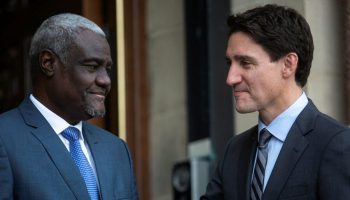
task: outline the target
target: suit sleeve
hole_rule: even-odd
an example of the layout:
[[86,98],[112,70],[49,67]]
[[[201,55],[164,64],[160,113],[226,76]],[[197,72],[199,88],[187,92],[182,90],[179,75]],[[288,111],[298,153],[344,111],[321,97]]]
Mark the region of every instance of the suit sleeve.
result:
[[13,199],[13,178],[9,160],[4,146],[2,141],[0,137],[0,199]]
[[212,178],[208,184],[207,187],[205,195],[201,196],[200,200],[209,200],[224,199],[223,193],[222,178],[222,166],[221,166],[223,161],[221,161],[217,166]]
[[137,200],[139,199],[137,190],[136,179],[134,174],[134,170],[132,158],[129,150],[126,143],[123,140],[123,143],[128,154],[130,166],[132,167],[130,167],[131,181],[131,200]]
[[232,138],[226,145],[224,155],[221,161],[219,161],[214,172],[210,181],[207,186],[205,195],[201,196],[200,199],[201,200],[211,200],[224,199],[224,192],[223,173],[224,175],[223,169],[229,153],[228,153],[232,142]]
[[340,200],[349,199],[350,195],[350,130],[345,130],[333,137],[325,151],[323,160],[320,167],[319,182],[319,196],[321,200]]

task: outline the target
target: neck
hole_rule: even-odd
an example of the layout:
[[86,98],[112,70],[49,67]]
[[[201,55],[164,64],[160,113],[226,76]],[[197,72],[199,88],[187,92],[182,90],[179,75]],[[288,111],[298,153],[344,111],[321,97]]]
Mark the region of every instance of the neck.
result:
[[303,91],[302,88],[298,87],[291,90],[286,90],[289,92],[284,92],[279,99],[275,102],[274,102],[273,106],[267,107],[259,111],[259,115],[260,119],[264,122],[264,124],[268,125],[279,115],[287,109],[294,103],[296,102],[298,98],[302,95]]

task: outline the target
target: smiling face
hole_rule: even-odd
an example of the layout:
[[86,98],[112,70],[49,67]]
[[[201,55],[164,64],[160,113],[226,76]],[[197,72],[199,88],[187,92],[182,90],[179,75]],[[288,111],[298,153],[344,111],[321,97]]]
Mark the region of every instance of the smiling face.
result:
[[81,120],[86,120],[95,117],[99,117],[105,115],[105,99],[110,90],[111,82],[109,75],[109,71],[111,70],[112,62],[110,52],[110,48],[106,39],[102,36],[88,30],[84,30],[79,33],[72,48],[66,50],[71,52],[70,56],[66,64],[63,64],[61,60],[57,59],[57,66],[55,70],[51,86],[48,92],[52,107],[54,112],[62,117],[67,121],[71,123],[75,123]]
[[231,35],[228,41],[228,47],[227,45],[226,55],[229,66],[229,71],[227,77],[226,83],[233,88],[233,93],[236,104],[236,110],[240,113],[247,113],[256,111],[263,112],[280,112],[281,105],[283,100],[283,91],[285,84],[282,73],[283,65],[283,59],[272,62],[266,51],[246,34],[241,32],[236,32]]

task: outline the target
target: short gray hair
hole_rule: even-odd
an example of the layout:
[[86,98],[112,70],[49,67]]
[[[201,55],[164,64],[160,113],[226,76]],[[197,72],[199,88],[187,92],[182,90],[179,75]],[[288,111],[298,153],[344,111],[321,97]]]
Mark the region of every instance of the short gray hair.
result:
[[70,13],[63,13],[56,15],[52,16],[45,20],[37,30],[34,35],[32,39],[29,54],[32,66],[32,71],[33,70],[35,71],[39,69],[33,69],[33,68],[39,68],[39,61],[38,57],[40,52],[45,49],[48,49],[54,52],[61,60],[65,64],[67,63],[69,56],[70,52],[69,50],[73,44],[76,37],[82,30],[90,30],[106,38],[106,36],[102,29],[97,25],[93,22],[86,18],[79,15],[74,14]]

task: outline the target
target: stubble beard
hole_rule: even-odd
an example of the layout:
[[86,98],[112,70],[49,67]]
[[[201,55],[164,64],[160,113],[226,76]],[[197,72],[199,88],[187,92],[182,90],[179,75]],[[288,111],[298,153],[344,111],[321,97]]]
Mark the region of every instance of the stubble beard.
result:
[[[91,102],[87,99],[89,98],[87,94],[85,92],[85,102],[84,109],[87,114],[92,118],[93,118],[97,117],[96,118],[100,117],[101,118],[105,116],[106,112],[105,108],[101,111],[100,111],[97,109],[95,107],[92,102]],[[104,101],[100,102],[98,103],[104,104]]]
[[235,107],[236,111],[241,114],[251,113],[257,111],[258,111],[258,110],[257,106],[253,104],[250,102],[244,101],[246,102],[238,102],[236,99],[235,104],[236,104]]
[[104,111],[106,110],[102,111],[97,111],[94,107],[90,105],[86,105],[85,108],[85,112],[93,118],[96,117],[102,117],[100,118],[104,117],[106,112]]

